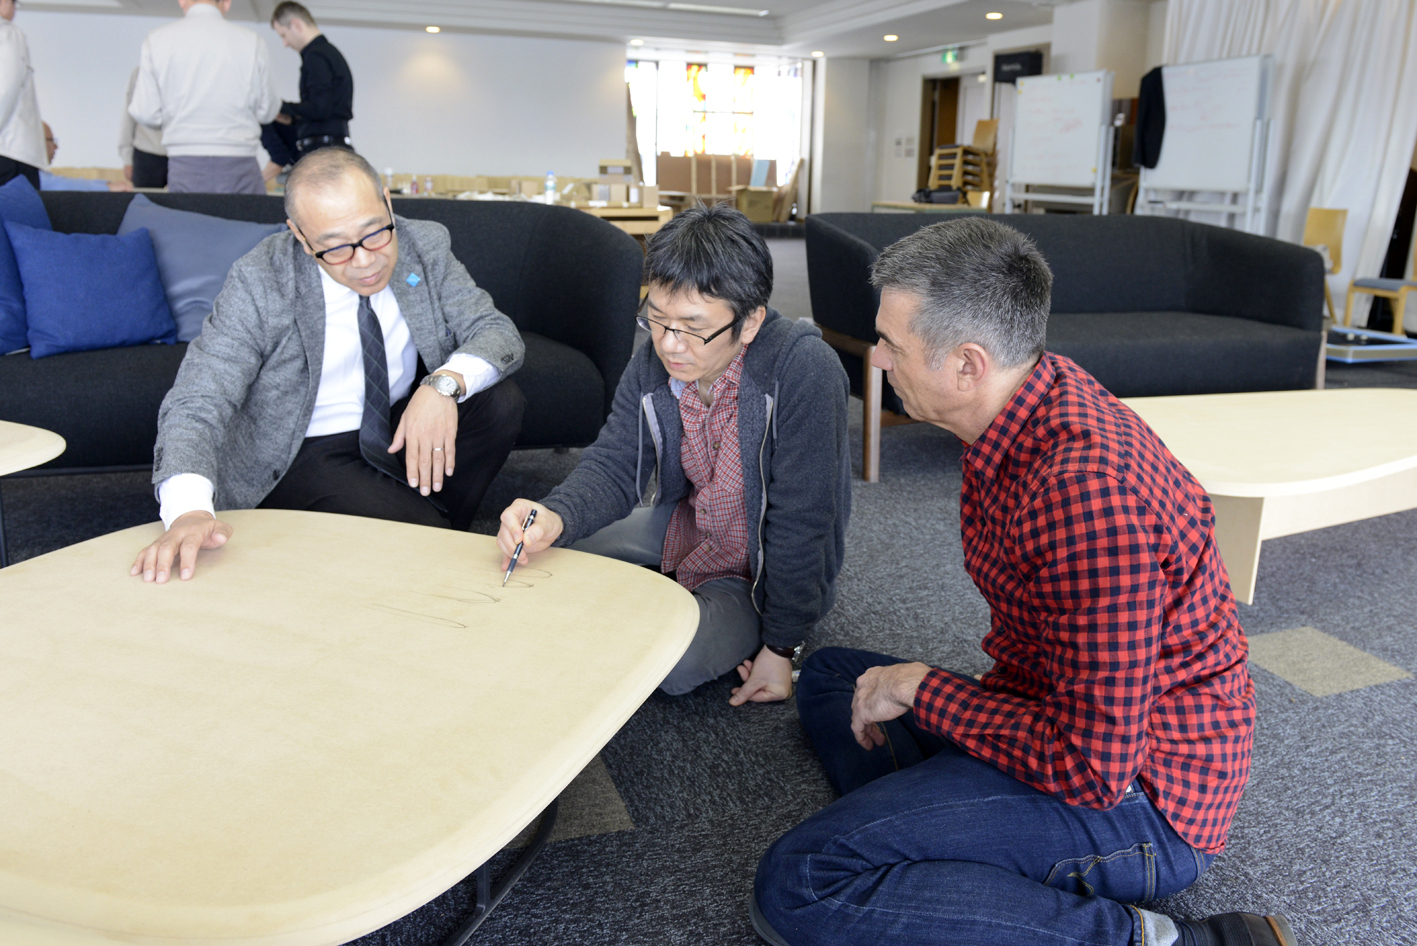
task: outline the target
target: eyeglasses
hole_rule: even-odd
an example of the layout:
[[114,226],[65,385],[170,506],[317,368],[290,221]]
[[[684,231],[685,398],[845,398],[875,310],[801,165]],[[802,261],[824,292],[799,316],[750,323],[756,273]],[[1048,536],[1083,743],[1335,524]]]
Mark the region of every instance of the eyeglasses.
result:
[[707,336],[703,336],[680,329],[675,329],[641,315],[635,319],[640,328],[653,333],[653,327],[657,327],[661,333],[672,333],[676,340],[692,339],[705,347],[716,338],[729,330],[742,321],[742,317],[737,317],[727,325]]
[[[358,249],[362,248],[369,251],[381,250],[389,244],[393,238],[396,228],[390,206],[388,209],[390,220],[389,224],[365,236],[355,243],[336,246],[313,254],[315,259],[323,261],[331,265],[342,265],[350,261]],[[300,235],[310,244],[309,239],[300,230]]]

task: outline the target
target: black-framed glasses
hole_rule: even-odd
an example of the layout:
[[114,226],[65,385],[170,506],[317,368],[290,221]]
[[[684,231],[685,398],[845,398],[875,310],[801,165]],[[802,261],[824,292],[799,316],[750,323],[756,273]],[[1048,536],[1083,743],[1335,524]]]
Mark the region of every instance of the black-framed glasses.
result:
[[[365,236],[355,243],[336,246],[313,254],[315,259],[334,265],[341,265],[350,261],[357,250],[361,248],[371,251],[378,251],[389,245],[397,228],[391,210],[386,201],[386,208],[389,214],[390,222],[385,226]],[[308,238],[300,231],[301,237],[310,245]]]
[[707,336],[703,336],[681,329],[672,328],[664,324],[648,318],[642,314],[635,319],[639,327],[653,334],[653,330],[656,326],[662,333],[673,333],[677,340],[691,339],[705,346],[724,333],[743,321],[742,317],[735,317],[732,322]]

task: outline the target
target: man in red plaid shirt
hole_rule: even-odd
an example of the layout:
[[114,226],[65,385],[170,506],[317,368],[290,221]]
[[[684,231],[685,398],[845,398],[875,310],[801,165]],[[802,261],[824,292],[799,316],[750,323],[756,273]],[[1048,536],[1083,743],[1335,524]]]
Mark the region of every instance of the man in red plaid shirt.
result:
[[1246,667],[1247,649],[1214,535],[1209,497],[1146,425],[1074,363],[1043,351],[1052,277],[1039,251],[1023,234],[980,217],[926,227],[883,251],[872,270],[880,296],[877,359],[911,416],[955,432],[965,443],[961,515],[966,569],[991,608],[991,629],[981,644],[996,665],[979,679],[883,655],[835,648],[814,652],[800,674],[798,711],[841,799],[781,838],[760,862],[751,912],[756,929],[777,946],[883,943],[1295,946],[1285,918],[1233,912],[1200,920],[1175,919],[1135,906],[1188,888],[1222,849],[1249,772],[1255,705]]

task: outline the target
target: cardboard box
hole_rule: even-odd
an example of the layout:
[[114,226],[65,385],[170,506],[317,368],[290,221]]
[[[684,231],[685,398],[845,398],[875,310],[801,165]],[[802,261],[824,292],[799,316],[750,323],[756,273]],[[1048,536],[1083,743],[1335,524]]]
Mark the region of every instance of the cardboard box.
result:
[[755,223],[769,223],[773,221],[773,209],[775,188],[763,187],[740,186],[735,189],[735,202],[737,209]]

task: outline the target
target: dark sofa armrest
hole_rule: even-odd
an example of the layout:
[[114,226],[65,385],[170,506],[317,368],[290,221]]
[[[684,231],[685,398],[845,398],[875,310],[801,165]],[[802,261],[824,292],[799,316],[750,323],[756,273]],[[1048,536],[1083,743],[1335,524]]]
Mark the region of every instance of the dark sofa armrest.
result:
[[616,388],[632,353],[644,255],[635,239],[611,224],[574,208],[550,207],[538,219],[528,241],[518,293],[522,304],[516,320],[521,329],[535,332],[583,352],[595,365],[605,382],[602,418],[608,417]]
[[1215,226],[1197,225],[1190,228],[1187,237],[1187,266],[1186,311],[1247,319],[1320,333],[1324,318],[1324,268],[1318,252],[1302,246]]
[[874,342],[877,337],[874,325],[880,295],[870,283],[870,270],[879,252],[877,247],[829,219],[812,214],[806,219],[805,230],[808,275],[813,319],[817,324],[860,340]]

